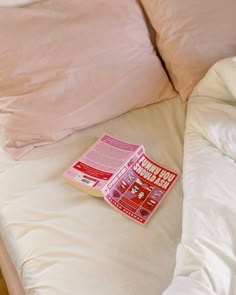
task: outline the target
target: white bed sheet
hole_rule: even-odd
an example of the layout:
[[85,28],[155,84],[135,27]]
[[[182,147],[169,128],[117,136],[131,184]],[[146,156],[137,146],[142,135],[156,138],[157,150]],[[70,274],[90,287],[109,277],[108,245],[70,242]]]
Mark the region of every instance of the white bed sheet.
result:
[[[0,233],[6,249],[17,272],[21,283],[27,295],[94,295],[121,295],[162,294],[172,279],[175,263],[176,247],[180,240],[181,230],[182,202],[182,184],[180,178],[158,210],[146,226],[139,225],[120,214],[101,199],[95,198],[80,192],[64,183],[62,176],[63,171],[83,153],[101,134],[105,132],[126,141],[144,144],[148,155],[159,163],[177,171],[182,171],[182,152],[186,105],[181,102],[178,97],[167,101],[127,113],[119,117],[109,121],[78,132],[55,144],[35,149],[19,161],[12,161],[0,147]],[[9,283],[10,277],[6,277]]]

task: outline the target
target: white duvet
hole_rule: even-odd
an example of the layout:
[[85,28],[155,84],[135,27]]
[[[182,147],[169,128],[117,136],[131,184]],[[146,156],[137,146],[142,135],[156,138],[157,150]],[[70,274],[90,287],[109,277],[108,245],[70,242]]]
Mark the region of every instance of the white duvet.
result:
[[172,283],[164,295],[236,295],[236,172],[236,57],[218,62],[210,70],[194,91],[189,100],[185,136],[184,159],[184,170],[183,174],[184,188],[183,229],[181,242],[178,248],[175,275]]

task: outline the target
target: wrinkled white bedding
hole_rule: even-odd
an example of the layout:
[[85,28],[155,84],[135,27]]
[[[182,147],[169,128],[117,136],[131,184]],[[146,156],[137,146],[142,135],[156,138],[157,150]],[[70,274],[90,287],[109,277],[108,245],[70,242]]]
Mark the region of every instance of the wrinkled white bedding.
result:
[[185,136],[183,181],[184,181],[183,231],[181,242],[178,248],[175,275],[172,283],[164,295],[236,295],[236,289],[236,169],[236,57],[218,62],[210,70],[194,91],[189,100]]
[[18,7],[32,4],[37,2],[44,1],[46,0],[0,0],[0,7]]
[[[169,284],[173,275],[176,249],[181,233],[182,207],[182,183],[180,178],[176,183],[166,199],[146,226],[139,225],[117,212],[103,200],[86,195],[64,183],[62,173],[100,136],[105,132],[126,141],[144,144],[147,154],[159,163],[181,173],[182,165],[183,136],[185,121],[185,105],[177,98],[166,101],[133,111],[109,121],[78,132],[55,144],[37,148],[18,161],[12,161],[0,146],[0,234],[24,288],[26,295],[141,295],[160,295]],[[8,276],[7,280],[10,286],[13,281]]]

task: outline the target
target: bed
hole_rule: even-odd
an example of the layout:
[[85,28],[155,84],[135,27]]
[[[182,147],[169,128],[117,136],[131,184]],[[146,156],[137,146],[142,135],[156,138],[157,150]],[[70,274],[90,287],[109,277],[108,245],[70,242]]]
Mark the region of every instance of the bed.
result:
[[[43,1],[25,0],[0,0],[0,182],[0,265],[11,295],[59,295],[92,294],[137,295],[141,294],[170,295],[188,294],[195,295],[235,295],[235,231],[233,227],[235,212],[235,58],[222,61],[213,66],[218,61],[236,54],[236,34],[235,1],[165,0],[86,0],[47,0]],[[181,174],[180,178],[146,226],[140,226],[117,212],[100,199],[89,196],[67,185],[63,180],[62,174],[84,151],[100,137],[104,132],[125,141],[143,144],[147,153],[153,160]],[[227,199],[227,203],[222,202],[222,195]]]
[[104,132],[135,143],[143,143],[149,156],[158,162],[177,171],[182,172],[182,152],[186,105],[177,97],[172,99],[127,113],[112,120],[78,132],[53,145],[36,148],[19,161],[11,160],[8,154],[1,148],[0,155],[0,227],[2,247],[6,254],[0,260],[4,262],[3,273],[11,295],[24,294],[20,290],[20,285],[26,294],[138,294],[161,294],[171,281],[175,264],[175,255],[181,232],[182,194],[182,183],[180,178],[147,226],[140,226],[117,212],[101,200],[82,193],[64,183],[62,176],[63,171],[74,161]]

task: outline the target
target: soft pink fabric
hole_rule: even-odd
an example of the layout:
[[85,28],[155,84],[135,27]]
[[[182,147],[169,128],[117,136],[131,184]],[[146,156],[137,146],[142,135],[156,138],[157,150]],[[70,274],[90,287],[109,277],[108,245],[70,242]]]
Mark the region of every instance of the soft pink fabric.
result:
[[36,4],[27,8],[0,8],[0,123],[6,142],[6,147],[13,157],[17,158],[34,147],[54,142],[70,134],[74,131],[111,118],[129,110],[165,99],[173,97],[174,91],[154,51],[150,41],[147,27],[141,9],[135,0],[75,0],[71,1],[56,0],[52,1],[43,1],[41,5]]
[[232,56],[236,54],[236,0],[145,0],[141,0],[154,27],[157,33],[157,45],[164,60],[175,87],[180,93],[183,100],[187,98],[193,88],[197,83],[205,74],[211,65],[221,58]]

